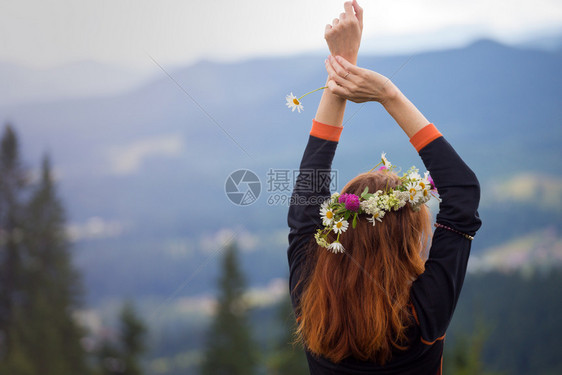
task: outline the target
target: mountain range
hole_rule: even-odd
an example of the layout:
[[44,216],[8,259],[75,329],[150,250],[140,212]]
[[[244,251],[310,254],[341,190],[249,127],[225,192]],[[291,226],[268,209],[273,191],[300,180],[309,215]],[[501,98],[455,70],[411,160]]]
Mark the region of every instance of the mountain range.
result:
[[[253,286],[266,285],[273,279],[286,276],[285,256],[287,199],[321,93],[304,98],[304,113],[290,112],[285,105],[285,96],[291,92],[298,96],[325,84],[324,57],[316,54],[286,57],[264,58],[228,63],[202,61],[191,66],[170,68],[158,62],[158,73],[142,84],[131,84],[138,77],[132,73],[114,81],[119,91],[111,95],[105,88],[93,96],[84,96],[6,101],[0,104],[0,117],[16,126],[27,165],[34,171],[43,152],[51,154],[60,194],[67,208],[69,234],[74,243],[75,261],[84,274],[90,304],[124,296],[164,299],[173,296],[194,296],[213,291],[218,259],[224,241],[235,239],[242,250],[244,266]],[[465,47],[397,56],[361,56],[358,64],[387,76],[434,122],[477,174],[482,185],[481,214],[484,224],[474,243],[473,251],[483,259],[486,252],[499,248],[506,255],[505,245],[547,230],[555,252],[560,252],[562,165],[562,54],[558,51],[508,46],[489,40],[480,40]],[[383,150],[395,165],[424,167],[403,133],[377,103],[348,104],[344,131],[333,166],[336,173],[335,189],[339,189],[353,176],[376,165]],[[232,171],[250,169],[261,181],[261,191],[255,203],[241,207],[232,203],[225,192],[225,184]],[[0,63],[0,77],[9,77],[9,69]]]

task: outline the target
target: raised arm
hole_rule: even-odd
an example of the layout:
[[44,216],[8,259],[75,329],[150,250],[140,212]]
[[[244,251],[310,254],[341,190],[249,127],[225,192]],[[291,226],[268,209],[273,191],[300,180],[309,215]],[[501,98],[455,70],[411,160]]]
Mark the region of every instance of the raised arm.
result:
[[475,175],[441,134],[401,92],[389,79],[375,72],[358,67],[341,57],[332,57],[326,63],[326,68],[329,74],[328,88],[333,94],[355,102],[379,101],[409,137],[435,182],[440,195],[441,201],[436,221],[439,228],[435,231],[428,259],[425,265],[425,272],[412,284],[411,297],[421,331],[422,342],[428,345],[443,338],[458,300],[464,279],[471,246],[471,238],[482,224],[477,211],[480,195],[479,183]]
[[[363,11],[361,7],[354,1],[344,3],[345,12],[340,14],[339,18],[335,18],[331,25],[326,25],[325,36],[331,54],[335,54],[343,56],[350,61],[356,63],[361,39],[363,22]],[[320,123],[337,126],[342,126],[346,102],[344,98],[336,95],[329,90],[324,90],[315,118]]]
[[416,133],[430,123],[424,116],[388,78],[376,72],[358,67],[343,57],[339,56],[331,56],[326,62],[326,68],[329,74],[328,87],[327,91],[343,99],[347,99],[356,102],[376,101],[381,103],[390,115],[393,117],[409,138],[413,137]]

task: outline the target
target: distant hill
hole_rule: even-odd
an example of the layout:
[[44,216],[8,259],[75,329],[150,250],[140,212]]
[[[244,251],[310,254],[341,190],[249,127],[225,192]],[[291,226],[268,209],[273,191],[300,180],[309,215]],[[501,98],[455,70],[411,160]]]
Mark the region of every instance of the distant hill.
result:
[[99,63],[91,61],[78,61],[60,66],[40,69],[24,66],[9,62],[0,62],[0,104],[5,105],[27,104],[33,102],[47,102],[64,100],[74,97],[86,97],[112,95],[116,92],[125,91],[133,88],[147,77],[146,73],[132,69]]
[[[299,56],[295,57],[258,59],[234,63],[201,62],[192,66],[167,70],[173,80],[164,73],[141,86],[121,94],[0,106],[0,118],[11,121],[20,133],[25,157],[36,161],[45,150],[51,152],[69,217],[79,264],[85,271],[88,290],[96,301],[112,295],[167,295],[197,271],[196,275],[180,293],[195,294],[211,290],[215,259],[225,234],[233,233],[246,250],[245,267],[253,270],[250,282],[258,284],[285,274],[286,205],[268,205],[268,171],[297,169],[320,94],[314,94],[304,99],[305,113],[291,113],[284,105],[284,96],[290,92],[300,95],[324,84],[323,56]],[[464,48],[421,53],[410,56],[361,56],[359,63],[389,77],[435,122],[480,178],[482,185],[484,226],[473,246],[476,253],[550,226],[560,233],[561,209],[549,210],[524,202],[499,203],[488,187],[530,171],[552,178],[559,184],[562,173],[562,56],[555,52],[510,47],[483,39]],[[333,166],[338,172],[338,188],[357,173],[371,168],[384,150],[395,165],[422,164],[407,139],[377,104],[349,105],[343,137]],[[262,194],[254,205],[242,207],[233,205],[224,194],[224,183],[232,170],[249,168],[261,178]]]

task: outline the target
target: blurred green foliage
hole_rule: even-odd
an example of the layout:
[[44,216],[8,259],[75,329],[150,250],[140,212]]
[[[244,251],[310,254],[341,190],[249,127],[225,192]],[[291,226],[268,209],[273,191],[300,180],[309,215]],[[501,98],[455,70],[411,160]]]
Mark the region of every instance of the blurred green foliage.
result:
[[146,328],[131,304],[125,304],[120,317],[121,327],[119,336],[113,341],[105,341],[98,347],[91,350],[99,359],[99,363],[95,363],[83,345],[87,332],[78,322],[74,314],[81,307],[82,287],[80,275],[72,264],[71,253],[65,230],[65,213],[62,203],[58,197],[49,158],[44,157],[38,178],[33,180],[19,153],[19,143],[14,129],[8,124],[5,128],[0,141],[0,374],[21,375],[82,375],[99,374],[142,375],[140,359],[145,350],[145,338]]
[[79,305],[81,290],[79,277],[72,265],[64,230],[65,216],[54,185],[49,158],[44,157],[38,182],[31,182],[28,171],[22,163],[16,134],[10,125],[6,125],[0,146],[0,374],[36,374],[53,375],[90,374],[85,353],[80,342],[84,333],[71,315]]
[[120,325],[119,334],[117,340],[104,340],[97,351],[98,365],[97,375],[141,375],[146,373],[142,369],[141,358],[146,349],[145,338],[147,332],[147,328],[144,323],[137,314],[131,302],[126,302],[123,306],[120,315]]
[[250,375],[256,373],[256,367],[258,359],[258,351],[253,340],[248,319],[248,306],[244,299],[245,285],[245,279],[238,263],[236,245],[232,243],[227,245],[223,258],[221,275],[218,282],[219,292],[216,311],[206,339],[205,354],[201,367],[201,375]]

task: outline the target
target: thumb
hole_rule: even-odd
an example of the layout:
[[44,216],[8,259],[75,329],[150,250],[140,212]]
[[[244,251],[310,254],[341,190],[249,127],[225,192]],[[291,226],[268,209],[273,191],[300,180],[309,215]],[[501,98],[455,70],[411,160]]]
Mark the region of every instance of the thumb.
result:
[[332,93],[341,97],[344,97],[345,93],[345,89],[341,86],[340,86],[333,80],[329,80],[327,83],[328,91],[329,89]]

